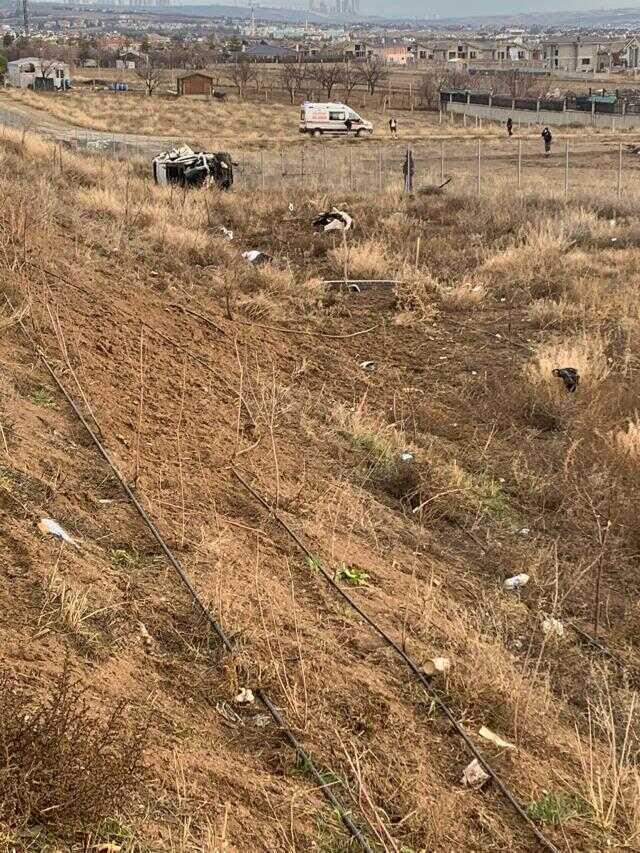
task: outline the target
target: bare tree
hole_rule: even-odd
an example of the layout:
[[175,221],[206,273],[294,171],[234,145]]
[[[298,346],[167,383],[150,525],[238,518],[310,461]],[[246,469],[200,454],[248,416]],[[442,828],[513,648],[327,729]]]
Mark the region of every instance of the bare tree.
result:
[[504,74],[496,75],[496,86],[503,90],[514,99],[538,94],[544,78],[540,75],[525,73],[517,69],[513,69]]
[[373,95],[378,85],[388,79],[389,72],[383,60],[379,57],[375,56],[370,56],[360,67],[360,77],[366,85],[369,93]]
[[281,63],[279,71],[280,81],[283,88],[289,95],[291,104],[294,103],[295,96],[302,88],[308,76],[308,68],[306,63],[295,61]]
[[357,67],[351,62],[348,59],[345,63],[343,70],[343,78],[342,83],[345,90],[346,99],[349,99],[354,89],[362,80],[361,76]]
[[326,93],[327,99],[331,99],[332,92],[336,85],[341,84],[344,80],[344,70],[342,66],[338,64],[319,63],[313,68],[312,77],[323,88]]
[[134,69],[136,74],[144,83],[146,94],[150,97],[158,87],[165,79],[165,70],[159,66],[148,53],[145,60],[139,68]]
[[244,100],[246,90],[250,82],[255,79],[255,69],[246,58],[244,59],[237,58],[235,63],[231,65],[227,75],[231,82],[236,86],[240,99]]

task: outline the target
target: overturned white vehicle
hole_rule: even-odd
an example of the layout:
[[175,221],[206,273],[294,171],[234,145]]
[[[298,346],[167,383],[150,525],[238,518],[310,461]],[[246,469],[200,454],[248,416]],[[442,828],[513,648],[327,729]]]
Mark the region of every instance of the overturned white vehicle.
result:
[[183,187],[199,187],[215,185],[224,190],[229,190],[233,183],[233,167],[238,164],[233,162],[231,155],[225,152],[210,153],[206,152],[194,152],[188,145],[184,145],[167,152],[163,152],[153,159],[153,174],[155,182],[160,185],[177,184]]

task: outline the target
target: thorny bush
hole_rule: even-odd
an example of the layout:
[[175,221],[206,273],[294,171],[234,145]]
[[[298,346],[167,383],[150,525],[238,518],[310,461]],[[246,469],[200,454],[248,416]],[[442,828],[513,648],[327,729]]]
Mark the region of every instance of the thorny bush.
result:
[[65,665],[46,698],[39,702],[30,697],[24,687],[6,673],[0,677],[0,821],[13,826],[34,822],[67,834],[95,825],[124,807],[134,791],[147,776],[143,756],[149,728],[149,717],[140,722],[133,722],[127,713],[127,703],[119,703],[106,719],[100,719],[93,711],[84,688],[75,680],[69,667]]

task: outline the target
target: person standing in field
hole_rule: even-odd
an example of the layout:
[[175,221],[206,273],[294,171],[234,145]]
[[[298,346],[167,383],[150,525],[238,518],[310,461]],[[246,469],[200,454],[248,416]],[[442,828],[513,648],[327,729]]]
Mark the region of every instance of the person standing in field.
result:
[[551,146],[553,137],[549,128],[545,127],[542,132],[541,135],[544,142],[545,156],[549,157],[551,150]]
[[511,117],[508,117],[506,124],[506,127],[509,138],[513,135],[513,121]]
[[392,138],[397,138],[397,123],[396,118],[392,116],[389,121],[389,126]]

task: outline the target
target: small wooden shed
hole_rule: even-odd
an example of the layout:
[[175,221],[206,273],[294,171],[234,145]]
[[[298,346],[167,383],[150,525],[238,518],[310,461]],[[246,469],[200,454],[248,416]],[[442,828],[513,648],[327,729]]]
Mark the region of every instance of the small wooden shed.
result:
[[202,71],[193,71],[185,74],[177,79],[177,95],[203,95],[212,96],[214,87],[212,76]]

